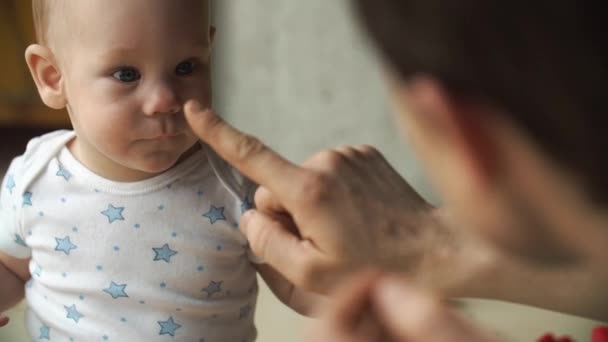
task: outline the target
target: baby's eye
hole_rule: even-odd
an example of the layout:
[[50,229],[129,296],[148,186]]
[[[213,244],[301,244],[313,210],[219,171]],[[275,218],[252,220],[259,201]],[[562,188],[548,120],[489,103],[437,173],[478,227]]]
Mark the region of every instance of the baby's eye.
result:
[[186,62],[182,62],[177,65],[175,71],[177,75],[181,76],[185,76],[189,75],[193,73],[196,66],[195,62],[191,61],[184,61]]
[[115,72],[112,76],[116,79],[122,82],[127,83],[135,82],[141,78],[139,71],[134,68],[124,68]]

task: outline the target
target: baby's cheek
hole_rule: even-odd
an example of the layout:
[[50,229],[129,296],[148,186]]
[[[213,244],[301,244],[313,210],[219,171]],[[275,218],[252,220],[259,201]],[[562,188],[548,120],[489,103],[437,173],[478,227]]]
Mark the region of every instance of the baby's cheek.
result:
[[97,131],[95,144],[99,150],[112,159],[121,159],[129,157],[129,152],[132,148],[132,144],[129,138],[130,136],[128,130],[126,130],[119,124],[111,125],[113,124],[100,124],[97,129]]
[[210,79],[206,78],[206,79],[199,80],[194,84],[186,85],[182,91],[182,98],[185,100],[195,99],[200,102],[203,108],[211,106],[212,100],[212,91]]

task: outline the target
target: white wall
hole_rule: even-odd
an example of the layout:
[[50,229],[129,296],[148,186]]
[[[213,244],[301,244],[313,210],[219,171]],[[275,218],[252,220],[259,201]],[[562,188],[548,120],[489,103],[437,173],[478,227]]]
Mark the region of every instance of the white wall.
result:
[[215,19],[218,29],[214,64],[215,68],[214,83],[216,94],[216,106],[229,120],[242,129],[260,136],[277,150],[294,160],[301,161],[320,149],[345,144],[369,143],[378,147],[415,186],[429,194],[428,188],[423,185],[421,173],[406,145],[402,143],[392,120],[385,96],[378,64],[354,25],[346,0],[310,0],[304,1],[280,0],[249,1],[245,0],[215,0]]

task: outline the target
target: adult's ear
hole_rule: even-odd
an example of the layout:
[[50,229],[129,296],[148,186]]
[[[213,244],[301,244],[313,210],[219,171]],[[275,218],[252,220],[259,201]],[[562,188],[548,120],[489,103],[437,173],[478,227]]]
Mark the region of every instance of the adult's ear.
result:
[[25,59],[42,100],[48,107],[55,109],[62,109],[66,107],[67,103],[66,95],[63,85],[63,77],[61,72],[56,63],[55,56],[49,48],[38,44],[32,44],[26,50],[25,55]]
[[492,182],[499,162],[496,155],[498,148],[497,143],[493,136],[490,117],[497,114],[491,106],[452,93],[438,81],[430,77],[424,76],[417,76],[400,86],[402,100],[409,109],[409,121],[419,132],[415,133],[428,145],[436,145],[431,150],[435,152],[452,154],[452,158],[442,158],[451,162],[457,162],[468,177],[473,177],[469,181],[482,185]]

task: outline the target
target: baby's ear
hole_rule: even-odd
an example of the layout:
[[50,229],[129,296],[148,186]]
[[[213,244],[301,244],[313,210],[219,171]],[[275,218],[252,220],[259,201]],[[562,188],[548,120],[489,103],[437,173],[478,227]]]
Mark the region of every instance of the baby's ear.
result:
[[25,56],[26,61],[41,98],[44,103],[49,107],[55,109],[62,109],[66,107],[67,103],[63,83],[62,73],[56,64],[55,57],[51,50],[41,45],[33,44],[26,49]]

